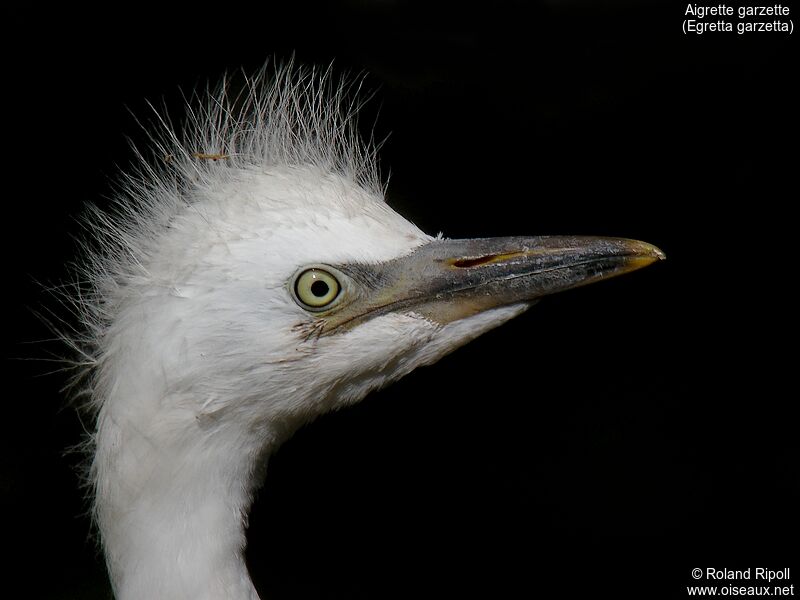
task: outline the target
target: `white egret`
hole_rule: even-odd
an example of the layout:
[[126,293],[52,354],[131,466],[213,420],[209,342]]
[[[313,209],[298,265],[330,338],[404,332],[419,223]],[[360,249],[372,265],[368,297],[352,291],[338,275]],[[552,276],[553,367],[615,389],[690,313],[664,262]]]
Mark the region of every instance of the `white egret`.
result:
[[81,267],[82,291],[70,300],[80,311],[84,332],[71,338],[85,372],[79,386],[95,415],[90,472],[95,514],[115,594],[122,600],[257,599],[243,558],[246,520],[253,495],[263,476],[267,457],[301,425],[326,412],[357,402],[367,394],[440,357],[528,309],[539,297],[640,268],[664,257],[660,250],[646,243],[624,239],[588,237],[522,237],[452,240],[425,234],[386,205],[371,146],[360,143],[352,123],[356,106],[326,77],[287,67],[249,81],[240,97],[230,98],[224,91],[190,103],[186,124],[177,129],[161,117],[152,138],[154,154],[126,177],[111,211],[92,210],[88,222],[94,234]]

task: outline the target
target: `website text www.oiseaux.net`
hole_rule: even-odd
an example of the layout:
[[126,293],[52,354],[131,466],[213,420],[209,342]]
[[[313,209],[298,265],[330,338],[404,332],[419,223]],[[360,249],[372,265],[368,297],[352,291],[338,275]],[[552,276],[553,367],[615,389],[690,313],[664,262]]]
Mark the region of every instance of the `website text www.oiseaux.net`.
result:
[[[692,572],[692,578],[696,580],[705,579],[707,584],[698,586],[686,586],[688,596],[742,596],[783,597],[794,596],[794,585],[790,583],[790,568],[775,570],[762,568],[739,570],[709,568],[705,569],[695,568]],[[782,585],[759,585],[763,583],[769,584],[773,582],[780,582]],[[707,585],[713,582],[715,585]]]

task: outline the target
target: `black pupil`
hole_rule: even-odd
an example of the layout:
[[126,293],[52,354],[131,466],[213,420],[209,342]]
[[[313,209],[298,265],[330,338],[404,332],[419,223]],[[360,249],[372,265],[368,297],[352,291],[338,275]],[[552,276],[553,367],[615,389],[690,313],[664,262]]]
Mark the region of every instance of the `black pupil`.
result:
[[323,281],[317,280],[312,283],[310,288],[312,293],[315,296],[319,298],[326,296],[329,292],[329,285]]

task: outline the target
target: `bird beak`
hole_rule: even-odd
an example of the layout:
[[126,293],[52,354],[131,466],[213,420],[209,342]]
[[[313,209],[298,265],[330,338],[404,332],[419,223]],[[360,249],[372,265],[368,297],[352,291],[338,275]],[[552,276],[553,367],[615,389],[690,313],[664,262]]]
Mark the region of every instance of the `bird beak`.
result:
[[640,241],[616,238],[565,236],[513,237],[455,240],[434,240],[418,248],[408,255],[377,265],[339,265],[338,268],[363,285],[366,290],[333,314],[325,316],[324,333],[343,327],[348,328],[369,318],[390,312],[416,313],[441,324],[449,323],[490,309],[517,303],[532,303],[542,297],[592,283],[639,269],[665,258],[665,254],[655,246]]

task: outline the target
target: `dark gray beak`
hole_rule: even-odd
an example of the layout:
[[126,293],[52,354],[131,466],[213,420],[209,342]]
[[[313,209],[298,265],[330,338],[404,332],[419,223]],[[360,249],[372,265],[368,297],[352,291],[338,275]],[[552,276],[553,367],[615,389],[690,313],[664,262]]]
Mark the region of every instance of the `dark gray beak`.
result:
[[379,265],[337,265],[338,269],[357,281],[361,290],[352,300],[324,317],[323,333],[352,326],[367,319],[389,312],[413,312],[443,324],[494,308],[517,303],[532,303],[541,297],[606,279],[642,268],[665,258],[665,254],[655,246],[640,241],[618,238],[567,236],[542,236],[538,237],[513,237],[431,241],[407,255]]

